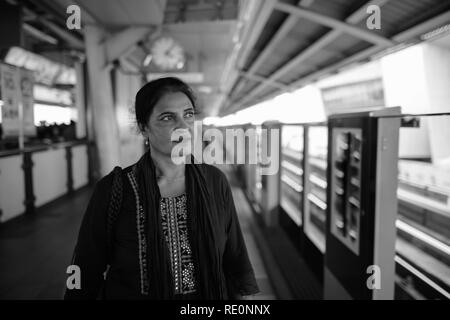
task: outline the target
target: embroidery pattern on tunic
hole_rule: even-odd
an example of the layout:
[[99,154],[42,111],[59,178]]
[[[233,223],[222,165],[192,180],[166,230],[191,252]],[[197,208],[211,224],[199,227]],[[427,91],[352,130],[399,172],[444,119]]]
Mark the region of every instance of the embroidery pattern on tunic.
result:
[[128,177],[134,192],[136,204],[136,218],[138,241],[139,258],[140,274],[140,280],[141,294],[146,295],[148,294],[149,283],[148,279],[147,268],[147,257],[146,259],[147,248],[145,230],[145,216],[143,208],[139,201],[139,197],[137,183],[134,175],[132,172],[128,172]]
[[160,204],[162,225],[165,238],[169,249],[175,289],[175,294],[185,294],[195,292],[196,288],[194,273],[194,266],[191,249],[188,236],[188,224],[187,217],[186,194],[178,196],[161,198]]
[[[162,225],[163,231],[167,245],[169,249],[172,269],[172,274],[174,278],[175,294],[185,294],[197,292],[194,271],[194,264],[188,235],[187,202],[187,196],[184,194],[176,197],[171,197],[161,198],[160,204]],[[134,170],[127,174],[135,196],[136,206],[136,217],[138,241],[141,294],[148,295],[149,289],[149,283],[147,269],[147,246],[145,230],[145,225],[146,219],[144,211],[139,199],[138,186]]]

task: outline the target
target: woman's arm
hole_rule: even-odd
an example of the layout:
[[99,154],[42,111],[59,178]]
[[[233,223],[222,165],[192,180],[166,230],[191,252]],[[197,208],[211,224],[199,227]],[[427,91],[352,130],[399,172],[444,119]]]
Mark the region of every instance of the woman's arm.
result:
[[243,237],[234,202],[230,186],[224,175],[223,179],[224,193],[224,204],[228,214],[227,239],[224,255],[224,269],[228,284],[229,284],[234,292],[232,299],[246,299],[259,292],[254,273],[251,263],[249,259],[247,249]]
[[103,284],[103,273],[105,272],[107,263],[106,248],[106,242],[107,210],[112,180],[110,174],[99,181],[95,187],[82,221],[78,237],[71,264],[77,266],[80,271],[80,278],[81,288],[66,289],[64,299],[96,299]]

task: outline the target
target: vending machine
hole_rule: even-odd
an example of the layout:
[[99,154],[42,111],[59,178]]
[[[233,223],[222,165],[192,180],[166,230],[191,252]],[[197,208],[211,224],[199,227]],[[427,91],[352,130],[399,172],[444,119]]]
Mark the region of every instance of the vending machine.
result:
[[394,294],[395,258],[395,240],[396,234],[395,223],[397,212],[397,179],[398,145],[400,121],[400,108],[396,107],[360,113],[334,115],[329,118],[328,127],[329,143],[328,147],[327,194],[327,204],[326,245],[324,269],[324,299],[393,299]]

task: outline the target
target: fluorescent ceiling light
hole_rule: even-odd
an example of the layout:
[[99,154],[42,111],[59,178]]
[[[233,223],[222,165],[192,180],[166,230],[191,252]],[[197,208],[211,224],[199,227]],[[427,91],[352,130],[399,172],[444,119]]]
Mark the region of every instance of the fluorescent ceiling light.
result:
[[424,34],[421,36],[421,40],[429,40],[445,34],[449,32],[450,32],[450,24],[446,24],[436,29]]
[[151,54],[147,54],[143,62],[143,66],[147,67],[151,62],[153,57]]

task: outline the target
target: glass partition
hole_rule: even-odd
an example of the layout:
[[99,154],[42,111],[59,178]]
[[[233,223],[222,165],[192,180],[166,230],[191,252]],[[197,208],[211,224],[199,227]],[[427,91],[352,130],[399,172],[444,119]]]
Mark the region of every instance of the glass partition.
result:
[[[255,175],[254,184],[252,187],[252,191],[255,202],[257,204],[260,206],[262,202],[262,184],[261,169],[259,165],[260,164],[258,164],[254,166],[255,172],[256,170]],[[259,155],[261,154],[261,150],[262,136],[261,137],[262,130],[261,126],[256,126],[257,144],[257,154]],[[256,212],[261,213],[261,209],[258,207],[256,211]]]
[[299,227],[302,223],[301,211],[302,205],[302,199],[301,194],[303,190],[303,185],[302,181],[303,177],[303,138],[304,130],[302,126],[298,125],[282,125],[281,141],[280,176],[280,204],[283,209]]
[[327,189],[327,163],[328,131],[327,126],[309,126],[307,139],[308,143],[308,148],[306,154],[306,170],[307,184],[305,190],[306,195],[305,212],[305,219],[304,232],[308,237],[319,249],[323,254],[325,251],[325,235],[326,219],[327,197],[326,193]]
[[450,142],[450,116],[425,116],[412,118],[403,118],[403,123],[409,125],[400,129],[399,146],[398,179],[398,214],[396,224],[397,229],[396,250],[396,271],[397,275],[396,298],[404,298],[429,299],[446,297],[450,299]]

